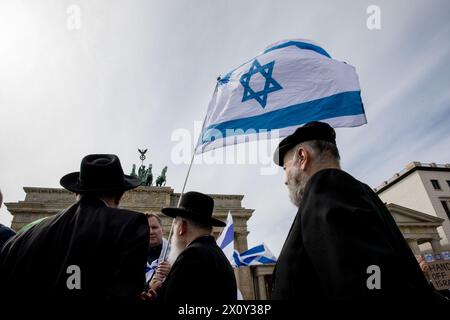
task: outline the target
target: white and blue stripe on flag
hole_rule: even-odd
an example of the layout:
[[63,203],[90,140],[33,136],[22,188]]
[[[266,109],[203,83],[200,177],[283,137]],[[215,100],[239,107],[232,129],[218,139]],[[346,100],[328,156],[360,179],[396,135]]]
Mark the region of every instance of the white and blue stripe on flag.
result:
[[234,251],[233,258],[235,263],[238,267],[243,266],[259,265],[264,264],[276,263],[277,259],[264,243],[254,247],[240,254],[236,251]]
[[322,48],[308,40],[284,40],[271,45],[254,58],[228,73],[219,77],[215,91],[209,105],[196,153],[200,153],[217,148],[259,138],[262,131],[277,130],[278,137],[288,136],[298,127],[310,121],[324,121],[335,127],[349,127],[362,125],[367,123],[361,98],[359,81],[354,67],[344,62],[335,60]]
[[232,216],[230,210],[227,217],[226,224],[226,225],[219,236],[216,241],[217,244],[222,250],[230,262],[233,267],[234,265],[233,255],[234,249],[234,228]]

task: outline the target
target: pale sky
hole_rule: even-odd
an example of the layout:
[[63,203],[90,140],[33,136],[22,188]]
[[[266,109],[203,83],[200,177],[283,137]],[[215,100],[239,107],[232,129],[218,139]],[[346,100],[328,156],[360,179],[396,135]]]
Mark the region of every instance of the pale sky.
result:
[[[69,1],[53,0],[19,1],[1,0],[0,8],[0,186],[6,203],[25,199],[24,186],[59,187],[59,179],[66,173],[78,170],[81,158],[88,153],[113,153],[119,156],[127,174],[138,158],[137,148],[149,148],[147,163],[153,163],[154,174],[159,173],[164,165],[168,166],[168,185],[180,193],[188,164],[173,164],[171,154],[176,142],[170,140],[174,130],[181,128],[193,131],[195,122],[203,119],[218,76],[249,60],[271,43],[287,38],[307,38],[319,43],[333,58],[354,65],[359,75],[368,124],[362,127],[337,129],[343,169],[374,188],[412,161],[450,163],[450,1],[245,1],[192,0],[162,1]],[[250,246],[265,242],[275,254],[279,253],[297,209],[289,201],[282,171],[274,175],[260,175],[262,164],[214,165],[199,164],[193,166],[187,189],[209,193],[244,194],[243,207],[256,209],[248,224]],[[381,30],[369,30],[366,25],[368,5],[378,5],[381,11]],[[80,29],[69,29],[73,7],[80,12]],[[0,210],[0,222],[9,225],[12,217],[3,206]]]

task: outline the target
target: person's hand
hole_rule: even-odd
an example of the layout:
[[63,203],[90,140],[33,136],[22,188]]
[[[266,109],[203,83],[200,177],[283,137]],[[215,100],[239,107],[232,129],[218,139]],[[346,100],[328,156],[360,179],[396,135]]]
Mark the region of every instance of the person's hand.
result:
[[158,275],[163,278],[167,277],[168,273],[169,273],[171,268],[171,264],[170,263],[166,261],[163,261],[158,265],[155,276],[156,275]]
[[156,275],[155,275],[151,280],[149,283],[149,288],[154,291],[158,290],[161,286],[163,282],[163,279]]
[[424,271],[424,273],[428,271],[428,266],[426,262],[423,258],[422,256],[418,255],[416,255],[416,259],[419,264],[419,265],[421,269],[423,273]]
[[158,266],[154,275],[149,283],[149,288],[154,291],[158,290],[161,286],[162,284],[165,280],[171,268],[171,264],[166,261],[162,261]]
[[142,299],[140,300],[148,301],[155,300],[157,296],[157,295],[156,291],[150,288],[146,291],[142,292],[140,298]]

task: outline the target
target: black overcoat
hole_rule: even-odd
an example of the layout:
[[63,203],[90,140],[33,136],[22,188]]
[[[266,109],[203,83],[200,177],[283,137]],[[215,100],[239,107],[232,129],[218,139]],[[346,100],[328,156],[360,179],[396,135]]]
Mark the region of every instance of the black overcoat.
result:
[[217,302],[232,301],[237,299],[237,288],[236,281],[232,267],[223,252],[217,245],[215,239],[211,236],[203,236],[196,239],[185,248],[180,254],[174,263],[165,281],[162,286],[157,292],[157,300],[168,302],[196,302],[200,303],[207,302]]
[[[100,199],[92,197],[83,197],[80,201],[59,213],[39,223],[23,233],[16,236],[6,243],[0,256],[0,282],[1,292],[5,299],[19,301],[37,300],[78,302],[89,301],[101,302],[114,301],[129,302],[138,301],[145,279],[146,258],[149,240],[149,229],[147,220],[144,214],[132,211],[107,207]],[[74,268],[79,268],[81,289],[74,288],[77,279],[68,277],[77,273]]]
[[[357,180],[342,170],[334,169],[324,169],[314,174],[306,185],[304,197],[281,252],[274,273],[274,285],[272,295],[272,299],[311,301],[320,302],[326,300],[340,301],[377,299],[395,301],[401,299],[430,299],[433,294],[412,252],[387,208],[369,186]],[[371,289],[376,282],[371,276],[377,272],[372,268],[379,268],[381,289]]]

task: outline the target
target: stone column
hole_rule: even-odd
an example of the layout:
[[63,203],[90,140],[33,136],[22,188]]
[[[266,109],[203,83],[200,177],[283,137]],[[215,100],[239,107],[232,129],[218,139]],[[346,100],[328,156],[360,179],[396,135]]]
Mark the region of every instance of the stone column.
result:
[[439,240],[437,239],[433,239],[430,241],[432,249],[435,252],[441,252],[442,250],[442,248]]
[[257,297],[258,299],[263,300],[267,300],[267,295],[265,283],[264,275],[258,275],[258,285],[259,297]]
[[[252,273],[250,267],[241,267],[237,270],[239,270],[239,280],[240,284],[239,286],[242,294],[245,300],[251,300],[255,299],[255,294],[254,289],[253,278]],[[247,237],[246,233],[237,233],[235,228],[234,242],[235,248],[240,253],[248,249],[247,242]]]
[[247,236],[247,232],[237,231],[236,232],[236,228],[235,227],[234,241],[234,245],[236,250],[240,253],[244,252],[244,251],[248,250]]
[[416,239],[407,239],[407,242],[412,251],[415,255],[420,255],[420,249],[419,247]]
[[255,299],[255,295],[254,291],[253,282],[252,271],[251,273],[250,267],[241,267],[237,270],[239,270],[239,278],[240,286],[239,286],[244,299],[247,300],[251,300]]
[[239,268],[233,268],[234,273],[236,280],[237,287],[240,288],[240,279]]

